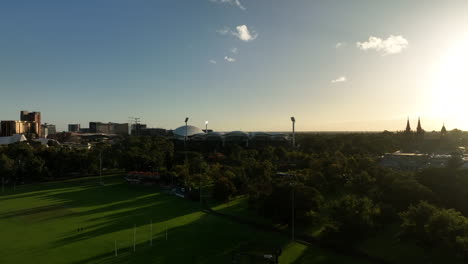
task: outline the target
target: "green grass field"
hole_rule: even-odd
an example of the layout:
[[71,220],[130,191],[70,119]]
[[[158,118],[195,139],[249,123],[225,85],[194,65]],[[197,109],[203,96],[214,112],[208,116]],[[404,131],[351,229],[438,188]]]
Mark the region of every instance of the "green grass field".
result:
[[[202,213],[199,204],[163,193],[154,187],[146,187],[126,184],[121,177],[105,177],[105,186],[98,185],[95,178],[20,186],[13,192],[10,187],[0,197],[0,263],[141,263],[231,263],[233,253],[238,251],[265,252],[278,247],[284,249],[279,263],[365,263],[360,260],[335,255],[330,251],[309,247],[296,243],[290,243],[288,238],[279,234],[258,231],[249,226],[233,222],[224,218]],[[136,252],[133,252],[133,241],[136,229]],[[151,228],[150,220],[152,224],[152,245],[150,245]],[[118,256],[115,255],[116,244]]]

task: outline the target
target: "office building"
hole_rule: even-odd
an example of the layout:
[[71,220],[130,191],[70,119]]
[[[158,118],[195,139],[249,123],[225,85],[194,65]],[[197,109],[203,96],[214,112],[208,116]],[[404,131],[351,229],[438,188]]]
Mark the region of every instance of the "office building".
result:
[[42,137],[47,138],[48,135],[51,135],[56,134],[56,125],[50,124],[44,123],[46,124],[41,125],[41,133]]
[[129,133],[129,124],[127,123],[121,123],[123,124],[115,123],[109,123],[95,122],[91,122],[90,121],[89,126],[90,133],[98,133],[111,134],[128,135]]
[[3,137],[7,137],[12,136],[16,134],[23,134],[27,137],[29,138],[38,137],[38,135],[37,131],[41,129],[37,129],[37,123],[35,122],[23,121],[9,120],[5,120],[7,121],[1,121],[0,125],[1,127],[1,136]]
[[69,124],[68,127],[68,132],[78,133],[79,132],[81,127],[80,128],[80,124]]
[[20,121],[26,122],[30,122],[31,123],[29,126],[30,131],[28,132],[36,137],[40,137],[42,136],[41,125],[41,113],[39,112],[34,112],[24,111],[24,110],[20,112]]

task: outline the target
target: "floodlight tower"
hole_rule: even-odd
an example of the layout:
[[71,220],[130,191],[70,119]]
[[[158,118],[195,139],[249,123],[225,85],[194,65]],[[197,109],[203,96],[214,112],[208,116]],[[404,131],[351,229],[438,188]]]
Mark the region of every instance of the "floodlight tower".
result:
[[292,146],[294,149],[295,145],[295,120],[296,122],[295,117],[291,117],[292,125]]
[[291,188],[291,233],[292,241],[295,241],[295,208],[294,199],[295,197],[294,193],[294,189],[296,184],[295,182],[291,182],[290,184]]
[[189,117],[186,117],[185,120],[185,134],[184,141],[184,145],[186,145],[187,138],[188,132],[188,127],[187,122],[188,124]]
[[207,130],[208,125],[208,121],[205,121],[205,133],[208,133],[208,128]]

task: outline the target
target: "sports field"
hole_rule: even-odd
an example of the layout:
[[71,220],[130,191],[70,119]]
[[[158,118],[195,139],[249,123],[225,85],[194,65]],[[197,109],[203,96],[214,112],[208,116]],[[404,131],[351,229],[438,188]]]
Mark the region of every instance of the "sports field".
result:
[[[0,197],[0,263],[166,263],[232,263],[232,257],[235,252],[244,252],[257,254],[264,253],[277,248],[282,248],[283,252],[280,258],[280,263],[363,263],[362,261],[335,255],[331,252],[290,242],[286,236],[256,230],[249,226],[233,222],[224,218],[200,212],[200,204],[160,192],[157,188],[126,184],[121,177],[106,177],[104,186],[97,184],[99,179],[93,178],[20,186],[14,191],[9,187]],[[261,263],[249,258],[250,263]]]

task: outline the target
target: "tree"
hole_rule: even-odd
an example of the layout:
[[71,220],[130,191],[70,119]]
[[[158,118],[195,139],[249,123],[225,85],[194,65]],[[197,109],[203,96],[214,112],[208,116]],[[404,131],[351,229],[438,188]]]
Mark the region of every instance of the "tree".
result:
[[464,217],[461,213],[453,209],[446,209],[437,207],[422,200],[419,204],[410,206],[407,211],[400,214],[402,221],[401,227],[402,231],[400,237],[404,239],[412,239],[429,248],[439,247],[450,251],[454,250],[458,253],[468,257],[468,218]]
[[14,160],[9,158],[9,157],[4,154],[1,154],[0,157],[0,172],[2,188],[3,188],[3,184],[5,184],[7,180],[9,181],[13,175],[14,169]]
[[329,221],[332,221],[326,226],[334,228],[325,231],[323,235],[324,237],[333,239],[339,237],[343,240],[355,240],[362,237],[371,230],[377,226],[377,219],[380,215],[380,208],[370,199],[366,197],[360,197],[353,195],[346,195],[329,203],[326,207],[329,217]]
[[213,192],[213,196],[216,200],[220,201],[224,201],[229,200],[236,191],[235,185],[226,177],[222,176],[215,180],[214,185]]
[[417,240],[423,243],[427,243],[429,240],[425,229],[425,225],[430,217],[433,215],[437,208],[425,201],[421,201],[419,204],[410,206],[407,211],[403,212],[399,214],[402,221],[401,227],[402,231],[400,237],[404,239],[412,238]]

